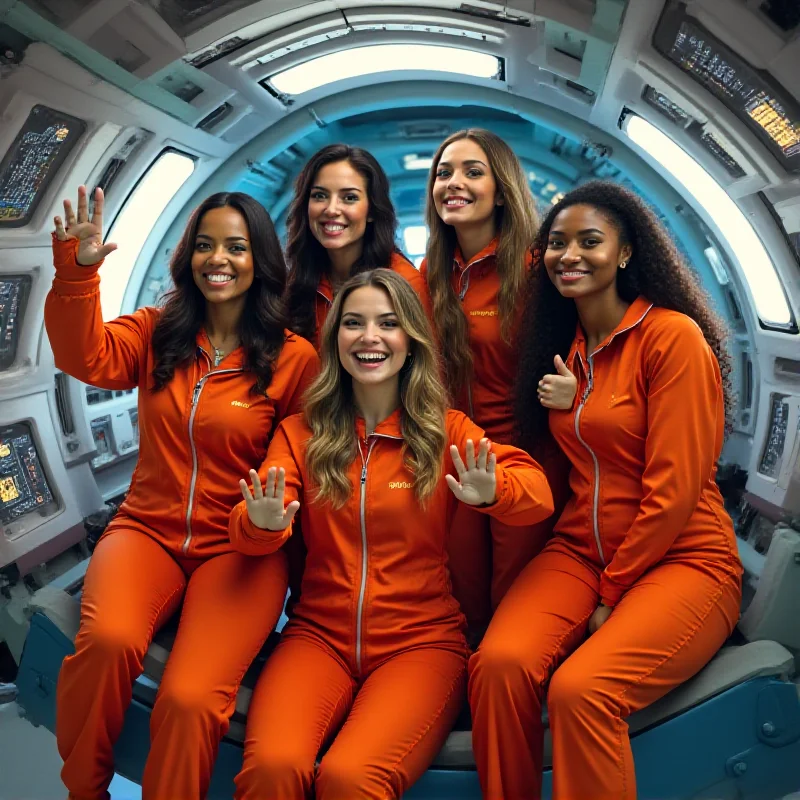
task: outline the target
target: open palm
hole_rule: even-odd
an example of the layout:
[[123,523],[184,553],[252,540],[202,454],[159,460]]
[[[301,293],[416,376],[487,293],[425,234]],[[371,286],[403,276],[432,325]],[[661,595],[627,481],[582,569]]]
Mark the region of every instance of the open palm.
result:
[[258,473],[254,470],[250,470],[249,475],[252,482],[253,492],[251,493],[245,480],[240,480],[239,485],[246,503],[249,519],[256,527],[273,531],[282,531],[288,527],[300,506],[299,501],[292,501],[285,508],[285,469],[281,468],[269,467],[267,474],[266,482],[263,488]]
[[490,452],[490,441],[485,438],[480,440],[478,453],[476,458],[474,443],[471,439],[467,440],[465,450],[465,461],[461,457],[458,448],[453,444],[450,449],[451,455],[457,473],[458,479],[449,474],[445,476],[448,485],[458,499],[467,504],[475,506],[494,503],[496,498],[496,456]]
[[98,187],[95,191],[95,207],[90,221],[89,217],[87,189],[83,185],[78,187],[78,197],[77,216],[73,209],[71,201],[67,199],[63,200],[65,225],[60,216],[54,218],[56,236],[61,241],[75,239],[79,241],[76,259],[79,264],[85,266],[94,265],[101,261],[109,254],[117,249],[117,245],[110,243],[102,244],[102,226],[104,197],[102,189]]

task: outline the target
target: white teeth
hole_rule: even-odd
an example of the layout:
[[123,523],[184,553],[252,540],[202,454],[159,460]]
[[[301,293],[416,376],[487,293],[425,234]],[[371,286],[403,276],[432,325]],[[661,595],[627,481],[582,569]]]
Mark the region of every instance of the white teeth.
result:
[[225,283],[233,280],[233,276],[228,275],[216,274],[209,274],[205,276],[208,281],[216,283]]
[[563,277],[577,277],[589,274],[583,271],[564,271],[561,273]]
[[357,353],[355,355],[358,360],[363,361],[382,361],[387,359],[389,357],[385,354],[373,353]]
[[338,232],[344,230],[346,226],[339,224],[325,224],[323,227],[326,232]]
[[463,206],[467,205],[470,201],[462,199],[449,199],[445,201],[445,206]]

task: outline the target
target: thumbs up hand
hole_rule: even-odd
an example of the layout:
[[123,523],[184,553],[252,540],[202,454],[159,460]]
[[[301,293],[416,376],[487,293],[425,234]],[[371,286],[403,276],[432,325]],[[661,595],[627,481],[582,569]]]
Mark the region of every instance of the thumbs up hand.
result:
[[545,407],[551,409],[567,410],[571,409],[577,392],[577,380],[575,376],[567,367],[560,355],[555,355],[554,363],[557,374],[546,374],[539,383],[537,391],[540,403]]

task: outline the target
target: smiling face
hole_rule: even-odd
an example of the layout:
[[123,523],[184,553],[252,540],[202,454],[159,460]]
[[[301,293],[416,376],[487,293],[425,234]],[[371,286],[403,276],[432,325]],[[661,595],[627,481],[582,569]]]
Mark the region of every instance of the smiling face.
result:
[[435,209],[444,223],[455,227],[493,225],[496,206],[503,204],[486,152],[475,142],[467,137],[452,142],[443,151],[436,170],[432,193]]
[[578,299],[594,295],[617,294],[616,284],[617,272],[621,263],[629,260],[632,252],[630,245],[621,243],[619,230],[602,211],[590,205],[576,204],[563,209],[554,219],[549,232],[544,259],[549,278],[563,296]]
[[242,302],[254,279],[254,264],[247,222],[240,212],[227,206],[208,210],[203,216],[198,227],[191,259],[191,267],[194,281],[208,303],[218,304],[234,301]]
[[369,214],[369,203],[366,180],[347,160],[328,164],[321,168],[313,180],[308,202],[308,217],[312,235],[328,250],[353,250],[355,260],[360,255]]
[[354,381],[365,386],[384,386],[389,382],[399,386],[399,373],[409,355],[411,342],[410,337],[401,327],[389,296],[384,290],[373,286],[363,286],[354,290],[345,298],[338,330],[337,343],[340,362],[344,368],[352,377]]

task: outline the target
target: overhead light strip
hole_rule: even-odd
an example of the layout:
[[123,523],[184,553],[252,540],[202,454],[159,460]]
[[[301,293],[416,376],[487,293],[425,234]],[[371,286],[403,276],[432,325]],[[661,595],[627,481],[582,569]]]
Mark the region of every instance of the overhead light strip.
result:
[[765,326],[792,330],[794,321],[780,278],[770,257],[747,217],[727,193],[701,165],[668,136],[644,118],[629,112],[623,119],[622,127],[630,139],[674,177],[695,200],[712,218],[737,260],[753,297],[758,315]]
[[262,82],[277,93],[286,96],[295,96],[338,81],[374,74],[396,71],[430,71],[451,73],[486,79],[501,79],[503,67],[502,59],[490,54],[467,49],[435,45],[411,44],[381,44],[336,51],[309,60],[268,77]]

